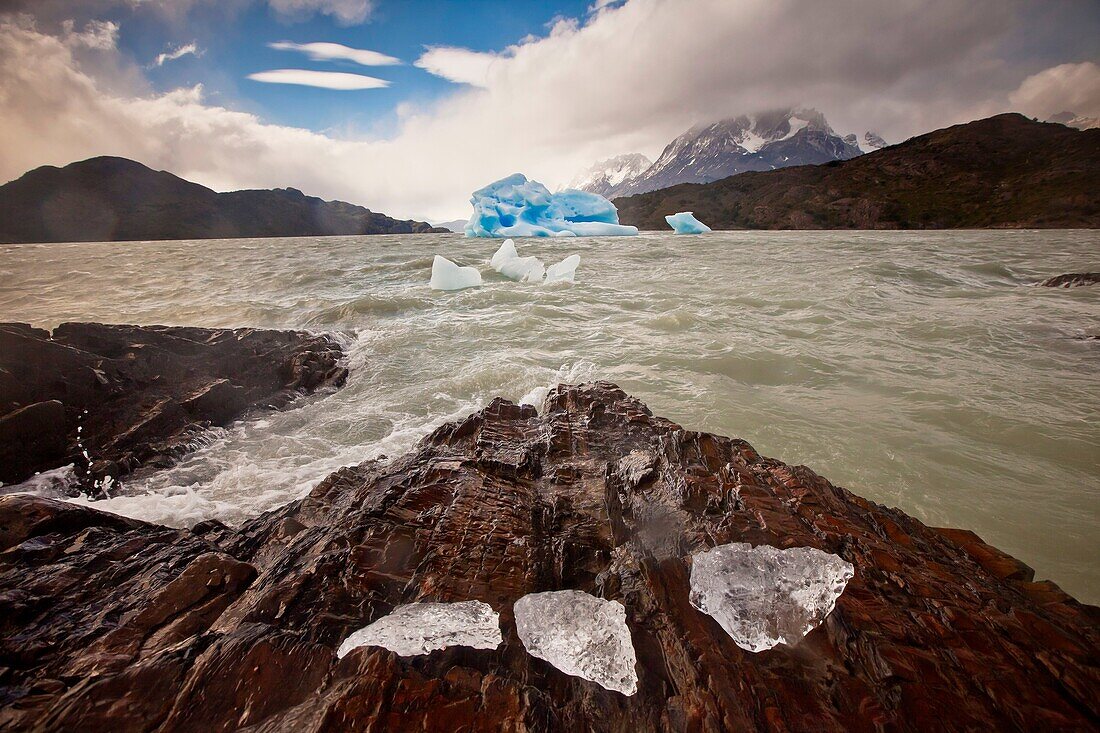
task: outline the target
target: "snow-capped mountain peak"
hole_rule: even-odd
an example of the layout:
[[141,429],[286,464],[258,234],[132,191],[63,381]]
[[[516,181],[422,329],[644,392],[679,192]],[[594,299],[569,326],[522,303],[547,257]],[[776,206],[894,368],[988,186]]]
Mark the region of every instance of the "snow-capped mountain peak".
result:
[[644,155],[637,153],[632,153],[617,156],[598,162],[586,171],[575,177],[569,184],[568,188],[583,190],[606,196],[615,188],[631,182],[651,166],[653,162]]
[[1051,116],[1045,121],[1058,123],[1081,130],[1091,129],[1100,127],[1100,117],[1088,117],[1067,111],[1062,112]]
[[844,137],[845,142],[857,147],[865,154],[885,147],[889,144],[883,138],[876,133],[871,131],[866,131],[860,140],[855,134],[851,134]]
[[633,156],[621,156],[599,163],[576,179],[572,185],[612,198],[655,190],[685,182],[704,183],[748,171],[763,171],[796,165],[815,164],[848,159],[886,145],[878,135],[867,131],[860,141],[854,134],[842,138],[829,125],[823,114],[811,108],[785,108],[748,115],[744,115],[694,126],[668,144],[655,162],[643,171],[633,169],[617,183],[611,181],[618,161]]

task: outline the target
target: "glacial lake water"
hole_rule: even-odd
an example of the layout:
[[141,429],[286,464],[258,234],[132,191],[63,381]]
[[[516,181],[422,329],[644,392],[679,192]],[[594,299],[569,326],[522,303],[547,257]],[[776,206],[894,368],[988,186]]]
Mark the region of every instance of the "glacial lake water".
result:
[[[685,236],[649,232],[638,237],[516,241],[521,255],[537,255],[549,264],[575,252],[582,258],[575,285],[544,287],[506,282],[487,267],[499,241],[441,235],[27,245],[0,245],[0,318],[50,327],[67,320],[207,326],[247,326],[339,332],[347,348],[351,375],[344,389],[210,433],[208,444],[171,469],[125,483],[123,495],[94,504],[107,510],[184,527],[211,516],[232,523],[299,497],[337,467],[379,456],[400,454],[440,423],[462,417],[498,396],[537,404],[554,383],[609,379],[685,427],[742,437],[766,455],[807,466],[863,496],[907,511],[931,525],[970,528],[1086,601],[1100,602],[1100,339],[1100,302],[1100,286],[1061,290],[1027,286],[1051,274],[1100,269],[1100,231],[954,232],[743,232]],[[433,292],[426,286],[435,253],[483,269],[485,287],[459,292]]]

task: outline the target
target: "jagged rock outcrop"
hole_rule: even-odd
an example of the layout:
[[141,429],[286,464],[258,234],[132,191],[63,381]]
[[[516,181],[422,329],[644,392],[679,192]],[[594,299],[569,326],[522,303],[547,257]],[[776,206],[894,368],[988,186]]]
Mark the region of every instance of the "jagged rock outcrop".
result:
[[[14,495],[0,499],[0,730],[220,731],[579,730],[610,731],[1032,730],[1087,729],[1098,719],[1100,609],[1079,604],[1050,582],[1033,582],[1031,569],[963,530],[938,530],[834,486],[810,470],[762,457],[746,442],[692,431],[658,417],[612,384],[600,383],[553,389],[540,411],[499,400],[464,420],[442,426],[405,457],[340,469],[302,499],[233,529],[211,521],[187,531],[160,527],[42,498]],[[689,604],[690,556],[703,548],[731,542],[819,548],[853,563],[856,572],[828,618],[798,643],[754,654],[740,649],[715,621]],[[516,630],[512,604],[527,593],[573,588],[623,603],[638,661],[638,692],[629,697],[564,673],[525,652]],[[454,647],[424,656],[402,657],[381,648],[357,648],[339,660],[335,652],[347,635],[407,602],[483,600],[500,613],[504,643],[494,651]]]
[[1037,285],[1044,287],[1066,288],[1091,285],[1100,283],[1100,272],[1087,272],[1083,273],[1068,273],[1055,276],[1040,281]]
[[84,480],[83,490],[95,490],[94,482],[128,473],[141,466],[163,467],[188,450],[193,439],[209,426],[224,426],[252,408],[283,406],[299,394],[342,383],[348,372],[339,362],[343,350],[330,337],[290,331],[64,323],[51,332],[16,322],[0,324],[0,482],[18,483],[35,473],[73,463]]

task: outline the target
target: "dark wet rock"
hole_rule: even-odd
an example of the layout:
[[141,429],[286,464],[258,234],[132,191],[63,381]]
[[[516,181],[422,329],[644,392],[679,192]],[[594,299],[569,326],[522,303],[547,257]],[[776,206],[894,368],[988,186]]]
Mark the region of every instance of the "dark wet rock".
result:
[[338,363],[343,351],[328,337],[298,332],[249,329],[218,329],[66,323],[49,332],[23,324],[0,324],[0,482],[19,483],[34,473],[73,463],[88,483],[127,474],[142,466],[165,466],[187,451],[193,439],[211,426],[224,426],[252,408],[284,406],[297,395],[344,382],[347,370]]
[[[308,731],[468,730],[559,731],[1079,730],[1093,728],[1098,714],[1100,609],[1081,604],[969,531],[935,529],[838,488],[810,470],[762,457],[744,441],[695,432],[660,418],[610,383],[554,389],[540,411],[499,400],[464,420],[442,426],[406,456],[338,470],[303,499],[234,528],[210,521],[190,531],[164,528],[32,496],[0,497],[0,727],[11,730]],[[853,563],[856,571],[830,617],[798,643],[754,654],[740,649],[713,619],[691,607],[688,595],[692,553],[730,542],[818,548]],[[523,651],[511,607],[524,594],[573,588],[624,604],[638,660],[639,691],[628,697],[564,673]],[[504,642],[497,650],[450,649],[407,659],[380,648],[360,648],[337,660],[336,649],[347,635],[407,602],[482,600],[500,612]]]
[[1037,284],[1043,287],[1068,288],[1072,287],[1092,285],[1100,283],[1100,272],[1087,272],[1085,273],[1069,273],[1060,275],[1045,279]]

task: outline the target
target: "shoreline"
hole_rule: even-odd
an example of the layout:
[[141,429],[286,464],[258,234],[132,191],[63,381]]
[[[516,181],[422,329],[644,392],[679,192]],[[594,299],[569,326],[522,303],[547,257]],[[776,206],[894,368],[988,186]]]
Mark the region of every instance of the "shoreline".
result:
[[[346,726],[444,719],[479,729],[521,724],[543,729],[581,724],[595,703],[607,727],[655,730],[687,720],[750,727],[778,717],[789,729],[845,729],[868,716],[888,727],[1084,724],[1095,700],[1089,696],[1100,608],[1080,604],[1049,581],[1033,582],[1029,568],[965,530],[937,529],[836,487],[810,470],[762,457],[746,442],[689,430],[654,415],[611,383],[598,383],[552,389],[539,410],[498,400],[467,418],[441,426],[405,456],[338,470],[300,500],[231,528],[214,521],[178,531],[47,499],[18,495],[0,498],[4,545],[0,589],[6,604],[5,654],[16,662],[5,675],[7,724],[46,719],[53,728],[113,725],[118,731],[158,724],[167,730],[262,723],[268,729],[314,730],[336,714]],[[855,566],[855,576],[824,623],[798,643],[755,654],[739,650],[712,620],[686,606],[690,554],[710,546],[740,541],[784,547],[810,546],[837,554]],[[638,656],[639,693],[627,698],[570,677],[522,653],[508,609],[523,593],[573,588],[623,602]],[[494,652],[455,649],[407,659],[378,648],[358,649],[339,661],[334,653],[342,638],[403,602],[482,600],[501,612],[505,644]],[[93,672],[89,685],[65,681]],[[129,682],[142,679],[140,700]]]

